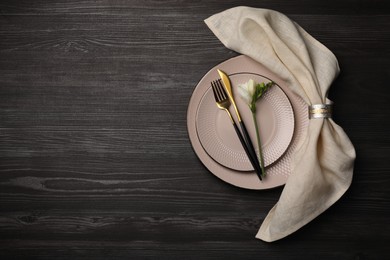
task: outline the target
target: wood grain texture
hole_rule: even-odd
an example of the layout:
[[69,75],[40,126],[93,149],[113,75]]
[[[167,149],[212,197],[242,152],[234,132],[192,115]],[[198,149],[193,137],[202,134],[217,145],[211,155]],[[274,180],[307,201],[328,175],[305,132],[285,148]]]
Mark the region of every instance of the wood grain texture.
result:
[[[274,1],[119,1],[44,1],[0,1],[0,259],[304,259],[388,259],[390,238],[390,165],[390,117],[388,76],[390,72],[390,10],[385,0]],[[334,120],[343,127],[354,143],[357,153],[353,184],[341,200],[312,222],[286,239],[270,244],[256,240],[254,236],[269,210],[277,201],[282,188],[259,192],[239,189],[222,182],[209,173],[194,154],[187,135],[186,122],[187,106],[195,85],[211,67],[237,54],[225,48],[206,27],[203,20],[213,14],[238,5],[275,9],[289,16],[334,52],[338,58],[342,72],[330,90],[330,97],[335,103]]]

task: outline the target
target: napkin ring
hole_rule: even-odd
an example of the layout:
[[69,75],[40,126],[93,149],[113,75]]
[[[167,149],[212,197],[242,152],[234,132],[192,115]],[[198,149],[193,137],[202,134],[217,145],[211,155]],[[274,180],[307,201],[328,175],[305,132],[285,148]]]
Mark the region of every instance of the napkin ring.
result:
[[312,119],[330,118],[332,117],[333,103],[329,103],[331,104],[316,104],[309,106],[309,118]]

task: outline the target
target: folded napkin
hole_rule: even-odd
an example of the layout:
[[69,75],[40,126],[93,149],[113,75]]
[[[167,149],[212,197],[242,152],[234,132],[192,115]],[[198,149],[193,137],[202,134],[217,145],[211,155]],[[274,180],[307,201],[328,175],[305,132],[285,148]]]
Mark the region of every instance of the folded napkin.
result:
[[[310,106],[318,104],[326,104],[330,102],[327,98],[328,89],[339,72],[339,67],[336,57],[324,46],[306,32],[297,24],[281,13],[272,10],[243,7],[236,7],[214,15],[204,21],[226,47],[239,53],[247,55],[263,65],[286,81],[288,86]],[[280,239],[294,232],[318,216],[338,200],[350,186],[352,180],[355,151],[353,146],[345,132],[330,118],[319,118],[310,120],[305,138],[301,146],[296,149],[291,166],[291,173],[277,203],[271,210],[263,222],[256,236],[259,239],[270,242]]]

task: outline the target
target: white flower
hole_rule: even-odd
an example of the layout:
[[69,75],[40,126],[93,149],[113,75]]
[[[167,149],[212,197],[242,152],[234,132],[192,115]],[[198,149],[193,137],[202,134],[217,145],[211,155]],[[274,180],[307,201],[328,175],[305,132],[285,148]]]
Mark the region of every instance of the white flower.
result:
[[252,112],[256,133],[258,143],[259,153],[260,164],[262,173],[262,176],[265,176],[264,162],[261,150],[261,144],[259,131],[256,116],[256,102],[262,95],[265,91],[271,87],[274,83],[273,81],[267,83],[267,84],[263,83],[257,84],[253,81],[255,80],[250,79],[249,81],[243,84],[239,84],[238,87],[238,92],[241,97],[244,101],[249,107]]
[[[252,92],[253,93],[254,88],[253,83],[251,87],[249,81],[243,84],[239,84],[238,87],[238,92],[241,97],[245,102],[246,104],[250,105],[252,101],[253,94],[249,93]],[[250,92],[249,86],[251,89],[251,91]]]
[[253,97],[255,92],[256,88],[254,80],[250,79],[247,83],[248,91],[251,97]]

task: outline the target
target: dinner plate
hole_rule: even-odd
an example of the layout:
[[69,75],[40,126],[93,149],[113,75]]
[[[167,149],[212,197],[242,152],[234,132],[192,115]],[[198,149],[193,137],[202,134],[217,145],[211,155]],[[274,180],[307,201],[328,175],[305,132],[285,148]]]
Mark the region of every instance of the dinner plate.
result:
[[[196,86],[191,97],[188,107],[187,114],[187,126],[189,138],[195,153],[207,169],[215,176],[225,182],[241,188],[259,190],[273,188],[285,184],[291,172],[290,164],[294,157],[294,152],[302,143],[307,132],[308,120],[308,106],[302,99],[291,90],[295,87],[285,82],[278,76],[266,69],[263,65],[244,55],[240,55],[223,62],[214,67],[206,73]],[[261,182],[255,172],[251,170],[247,171],[233,169],[220,163],[209,154],[204,147],[199,137],[197,125],[199,110],[203,105],[201,105],[210,90],[210,82],[219,78],[217,68],[232,76],[238,73],[243,73],[261,75],[266,78],[274,81],[287,97],[292,108],[294,119],[294,129],[292,138],[285,152],[273,163],[266,168],[267,175]],[[219,111],[221,117],[226,116],[223,111]],[[263,131],[267,131],[262,127],[259,128]],[[248,128],[250,121],[246,122]],[[227,124],[226,128],[232,127]]]
[[[226,112],[217,108],[212,89],[210,87],[205,93],[200,102],[198,107],[196,119],[196,127],[199,139],[205,151],[215,160],[224,166],[236,170],[247,171],[254,170],[237,136],[233,126]],[[263,156],[265,166],[269,166],[282,156],[287,149],[291,141],[294,131],[294,115],[291,104],[287,96],[279,86],[275,85],[267,90],[257,103],[257,110],[256,115],[259,128]],[[232,86],[232,91],[239,111],[246,126],[251,139],[255,147],[257,154],[259,154],[257,143],[256,133],[251,111],[246,103],[239,97],[237,88],[239,84],[246,83],[249,79],[253,79],[256,83],[269,82],[270,80],[261,75],[250,73],[236,73],[229,76]],[[230,106],[231,114],[235,117],[234,108]]]

